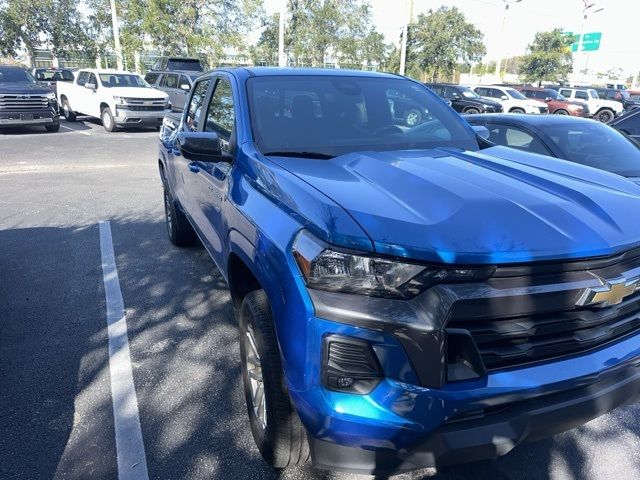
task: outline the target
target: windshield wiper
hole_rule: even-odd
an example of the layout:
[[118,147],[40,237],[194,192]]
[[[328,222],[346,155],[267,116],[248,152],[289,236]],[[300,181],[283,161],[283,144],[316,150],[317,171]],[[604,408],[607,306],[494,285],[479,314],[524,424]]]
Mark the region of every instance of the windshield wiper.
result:
[[299,151],[274,151],[272,152],[263,153],[263,155],[268,156],[296,157],[315,159],[331,159],[336,156],[319,152]]

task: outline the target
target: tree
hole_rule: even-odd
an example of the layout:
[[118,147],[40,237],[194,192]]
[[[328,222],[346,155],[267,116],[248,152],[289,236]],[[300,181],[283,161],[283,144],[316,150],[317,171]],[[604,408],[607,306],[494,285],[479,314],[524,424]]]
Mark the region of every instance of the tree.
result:
[[524,81],[529,82],[537,82],[540,86],[542,81],[565,82],[569,73],[571,73],[573,68],[573,59],[570,49],[573,39],[571,36],[564,34],[562,28],[557,28],[552,30],[544,32],[538,32],[535,36],[533,43],[528,46],[527,53],[524,57],[522,62],[521,71]]
[[442,6],[436,10],[430,10],[425,14],[420,14],[415,22],[409,25],[407,40],[407,70],[410,75],[417,76],[421,73],[436,82],[440,76],[451,76],[459,63],[469,64],[480,60],[487,51],[483,43],[483,34],[472,24],[466,21],[466,17],[458,8]]
[[250,48],[250,55],[254,64],[278,65],[279,33],[279,14],[275,14],[264,22],[262,31],[256,45]]

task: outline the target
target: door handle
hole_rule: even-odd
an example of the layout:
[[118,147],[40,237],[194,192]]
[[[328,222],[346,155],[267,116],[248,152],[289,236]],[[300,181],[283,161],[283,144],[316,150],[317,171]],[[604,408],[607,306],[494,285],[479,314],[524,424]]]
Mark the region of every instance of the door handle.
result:
[[189,170],[194,173],[198,173],[200,170],[199,166],[195,163],[190,163],[189,166]]

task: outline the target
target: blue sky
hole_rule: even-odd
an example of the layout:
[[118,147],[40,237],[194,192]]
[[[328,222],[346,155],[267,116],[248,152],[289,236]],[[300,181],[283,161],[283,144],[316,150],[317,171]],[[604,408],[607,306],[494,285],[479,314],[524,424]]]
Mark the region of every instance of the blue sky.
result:
[[[495,59],[497,55],[510,56],[523,54],[537,31],[560,27],[567,31],[579,32],[582,21],[583,0],[524,0],[511,6],[503,36],[500,30],[504,8],[503,0],[414,0],[414,14],[437,8],[442,5],[456,6],[464,12],[469,21],[473,23],[484,33],[487,50],[487,60]],[[597,5],[593,10],[604,6],[604,10],[591,16],[585,27],[585,32],[602,32],[602,41],[600,51],[590,54],[589,67],[603,72],[614,67],[619,67],[628,73],[640,71],[640,44],[633,35],[635,20],[640,18],[640,0],[589,0]],[[397,41],[407,10],[407,0],[370,0],[376,25],[389,41]],[[264,0],[268,12],[276,12],[283,0]]]

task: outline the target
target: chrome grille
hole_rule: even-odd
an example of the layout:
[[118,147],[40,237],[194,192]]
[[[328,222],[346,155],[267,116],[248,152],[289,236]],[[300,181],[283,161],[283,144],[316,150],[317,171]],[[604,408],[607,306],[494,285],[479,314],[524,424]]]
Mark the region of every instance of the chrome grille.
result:
[[158,106],[160,105],[165,106],[168,100],[164,98],[137,98],[127,97],[123,99],[127,104],[132,105],[143,105],[147,106],[151,105]]
[[43,95],[0,95],[0,110],[17,111],[26,111],[47,109],[49,103],[47,98]]

